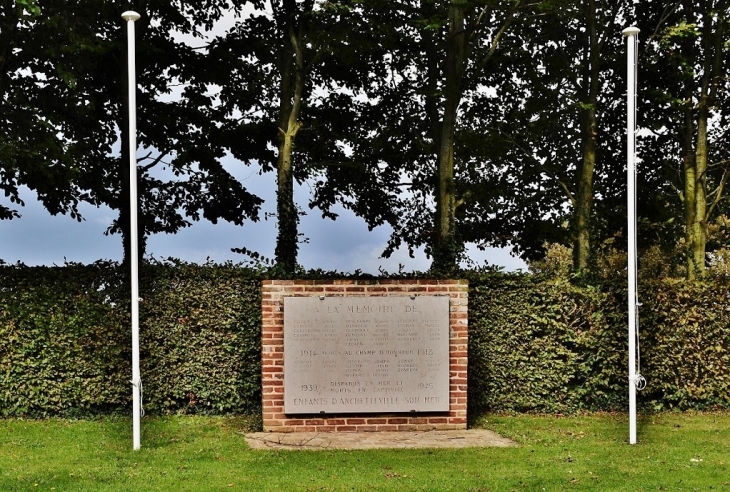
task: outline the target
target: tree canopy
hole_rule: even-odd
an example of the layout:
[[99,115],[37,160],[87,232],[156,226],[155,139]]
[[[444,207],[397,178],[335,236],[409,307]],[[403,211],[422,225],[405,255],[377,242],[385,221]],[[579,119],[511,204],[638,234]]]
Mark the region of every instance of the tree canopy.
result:
[[[89,0],[72,4],[54,0],[36,0],[30,8],[19,3],[9,10],[17,18],[3,16],[2,36],[10,39],[3,46],[11,63],[3,63],[3,114],[8,124],[2,126],[15,133],[3,135],[2,187],[16,202],[18,183],[35,190],[50,213],[68,212],[80,219],[76,206],[81,201],[108,206],[121,213],[108,232],[122,232],[129,229],[128,201],[129,185],[127,146],[126,29],[120,12],[131,7],[143,15],[136,24],[138,78],[138,153],[141,238],[156,232],[172,233],[202,217],[214,222],[223,219],[241,225],[246,218],[255,218],[262,200],[248,191],[220,165],[224,147],[209,139],[215,135],[215,123],[210,114],[213,96],[193,76],[206,68],[209,58],[200,50],[177,39],[176,35],[199,37],[225,12],[229,14],[242,6],[227,1],[167,2],[113,2]],[[19,213],[2,210],[5,219]],[[4,8],[15,2],[3,2]]]
[[[386,224],[393,229],[384,256],[401,247],[427,249],[435,270],[447,272],[459,263],[466,245],[509,247],[528,261],[543,257],[545,243],[571,244],[576,272],[586,271],[603,244],[625,244],[625,50],[621,30],[634,22],[641,28],[640,71],[640,247],[682,252],[687,276],[701,276],[711,250],[724,245],[728,159],[728,0],[687,1],[517,0],[278,0],[264,1],[224,0],[111,2],[86,0],[69,5],[58,0],[0,1],[0,187],[13,206],[0,206],[0,219],[16,219],[22,210],[19,187],[31,187],[49,212],[79,218],[78,203],[106,204],[121,213],[108,231],[127,233],[126,108],[126,38],[121,12],[132,7],[143,15],[137,23],[140,193],[141,237],[158,232],[173,233],[197,220],[256,221],[263,200],[234,179],[220,161],[228,154],[262,172],[277,172],[277,261],[287,273],[295,271],[302,209],[293,199],[293,183],[309,181],[313,190],[308,206],[335,220],[334,205],[350,209],[372,228]],[[219,21],[233,18],[232,27],[207,40]]]

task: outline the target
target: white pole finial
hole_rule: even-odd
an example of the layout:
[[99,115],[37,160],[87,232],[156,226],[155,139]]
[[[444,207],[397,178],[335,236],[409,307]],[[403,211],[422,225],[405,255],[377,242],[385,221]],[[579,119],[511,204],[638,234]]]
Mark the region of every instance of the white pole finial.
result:
[[636,57],[639,29],[635,27],[629,27],[623,31],[623,35],[627,37],[627,205],[628,227],[628,352],[629,412],[629,442],[634,445],[637,441],[636,430],[636,398],[637,384],[636,361],[637,311],[638,307],[637,282],[637,249],[636,238],[637,234],[636,217],[636,100],[637,70]]
[[129,139],[130,199],[130,247],[131,281],[132,351],[132,380],[133,402],[133,450],[139,450],[141,446],[140,430],[141,408],[141,381],[139,363],[139,298],[138,265],[137,194],[136,127],[136,109],[135,34],[134,22],[140,18],[139,13],[132,11],[127,11],[122,14],[122,18],[127,22],[128,46],[128,73]]
[[134,11],[124,11],[126,12],[122,13],[122,18],[126,21],[136,21],[140,19],[140,14]]

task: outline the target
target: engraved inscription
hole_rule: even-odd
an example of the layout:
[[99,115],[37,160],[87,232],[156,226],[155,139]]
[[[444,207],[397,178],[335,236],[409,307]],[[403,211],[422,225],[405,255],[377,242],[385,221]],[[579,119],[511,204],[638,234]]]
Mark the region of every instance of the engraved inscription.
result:
[[392,296],[388,297],[288,297],[284,299],[284,382],[285,414],[340,413],[429,412],[449,411],[449,298],[442,296]]

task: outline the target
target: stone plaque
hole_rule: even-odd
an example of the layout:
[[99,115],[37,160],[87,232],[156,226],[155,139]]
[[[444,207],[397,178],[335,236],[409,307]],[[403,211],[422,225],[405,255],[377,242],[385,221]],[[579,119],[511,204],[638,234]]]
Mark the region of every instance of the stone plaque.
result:
[[383,297],[284,297],[284,405],[286,414],[424,412],[444,412],[449,410],[449,296],[391,296]]

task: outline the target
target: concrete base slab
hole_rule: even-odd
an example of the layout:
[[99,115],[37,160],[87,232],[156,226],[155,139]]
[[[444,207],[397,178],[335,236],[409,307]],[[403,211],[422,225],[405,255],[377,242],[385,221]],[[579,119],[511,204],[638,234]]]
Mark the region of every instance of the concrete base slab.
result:
[[351,432],[331,433],[327,432],[315,433],[302,432],[290,433],[261,432],[245,434],[246,441],[252,449],[285,450],[367,449],[385,449],[402,448],[406,449],[425,448],[459,448],[482,447],[511,447],[518,446],[515,442],[491,431],[482,429],[472,429],[468,430],[436,431],[390,432]]

